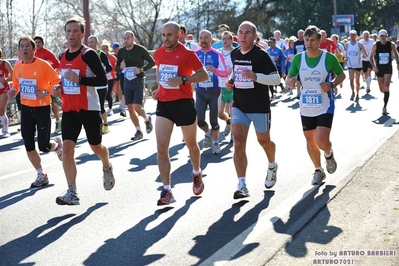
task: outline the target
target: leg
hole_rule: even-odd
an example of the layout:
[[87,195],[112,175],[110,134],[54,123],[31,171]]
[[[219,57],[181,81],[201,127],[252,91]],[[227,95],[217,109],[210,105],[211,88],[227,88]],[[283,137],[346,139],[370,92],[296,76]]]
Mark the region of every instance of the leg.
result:
[[193,124],[186,126],[182,126],[183,137],[184,137],[188,151],[189,149],[190,158],[194,171],[199,171],[200,167],[200,150],[198,144],[196,140],[197,126],[196,120]]
[[[63,144],[63,166],[68,185],[75,185],[76,187],[76,181],[77,171],[76,164],[74,156],[75,147],[76,145],[74,141],[68,139],[64,139]],[[77,190],[73,191],[71,192],[77,192],[75,191]]]
[[264,150],[268,159],[269,163],[274,163],[275,161],[275,152],[276,148],[275,144],[270,138],[270,130],[267,131],[263,133],[256,132],[258,142]]
[[314,129],[310,130],[304,131],[304,135],[307,143],[307,150],[310,157],[313,163],[315,168],[319,168],[321,167],[320,150],[316,140],[316,129]]
[[[170,177],[170,172],[171,166],[169,152],[169,148],[170,140],[173,129],[174,123],[170,120],[164,117],[157,116],[155,124],[155,130],[157,142],[157,154],[158,166],[160,173],[160,175],[163,185],[170,185],[171,178]],[[191,155],[190,153],[190,158],[192,158]],[[183,126],[182,129],[183,131]]]
[[237,176],[240,177],[245,177],[246,175],[247,163],[246,148],[246,144],[249,127],[243,124],[233,124],[234,146],[234,153],[233,158],[236,170]]

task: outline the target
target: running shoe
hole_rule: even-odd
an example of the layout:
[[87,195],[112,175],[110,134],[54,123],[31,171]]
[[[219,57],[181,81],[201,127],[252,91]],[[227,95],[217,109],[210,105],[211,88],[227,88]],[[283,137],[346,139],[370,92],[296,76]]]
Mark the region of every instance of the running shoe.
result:
[[205,148],[209,148],[211,144],[211,137],[205,134],[204,140],[203,143],[203,147]]
[[64,160],[63,159],[63,143],[61,138],[60,137],[56,137],[54,140],[58,145],[56,149],[54,150],[56,153],[60,161]]
[[48,179],[47,174],[41,173],[42,174],[37,174],[37,176],[36,180],[32,183],[31,184],[31,188],[35,188],[48,185],[49,184],[49,180]]
[[107,112],[107,116],[112,116],[113,112],[112,108],[111,110],[110,108]]
[[55,129],[54,133],[57,134],[61,132],[61,120],[57,121],[55,123]]
[[230,134],[231,130],[231,123],[226,123],[226,126],[224,130],[224,135],[226,136]]
[[238,186],[237,192],[236,190],[234,193],[233,198],[236,199],[245,198],[250,196],[249,193],[248,188],[247,190],[246,183],[244,182],[240,182]]
[[123,109],[120,113],[120,114],[122,117],[126,117],[126,111],[124,110]]
[[65,195],[62,196],[58,196],[56,199],[56,203],[59,205],[80,205],[79,199],[77,195],[77,193],[72,192],[68,189]]
[[115,183],[115,178],[114,178],[112,165],[111,164],[107,167],[103,167],[103,186],[105,190],[110,190],[114,187]]
[[131,140],[136,141],[134,140],[139,140],[143,138],[143,133],[142,132],[138,130],[137,132],[136,130],[136,132],[134,136],[134,137],[131,138]]
[[353,101],[355,96],[355,94],[353,91],[350,98],[350,101]]
[[102,134],[106,134],[110,132],[109,127],[108,129],[108,125],[103,125],[102,132]]
[[301,93],[298,93],[296,98],[299,100],[301,96]]
[[388,115],[387,108],[385,107],[383,107],[382,112],[383,115]]
[[265,178],[265,183],[264,183],[266,188],[269,189],[273,187],[276,183],[277,175],[278,164],[276,162],[274,168],[268,168],[267,173],[266,180]]
[[152,119],[149,115],[148,117],[148,121],[145,121],[146,129],[146,131],[148,134],[152,132],[153,128],[152,121]]
[[3,132],[1,139],[2,138],[9,138],[11,135],[7,132]]
[[311,184],[314,185],[320,185],[322,182],[326,177],[326,176],[324,172],[325,171],[321,171],[317,169],[317,171],[316,169],[313,175],[313,179]]
[[161,193],[161,196],[157,203],[158,206],[164,205],[168,205],[172,203],[176,202],[176,201],[173,196],[172,191],[163,189]]
[[333,152],[329,158],[326,158],[325,156],[326,162],[326,167],[327,171],[329,174],[333,174],[336,170],[337,168],[337,164],[334,157]]
[[216,142],[212,144],[212,154],[219,154],[221,153],[221,149],[220,148],[219,143]]
[[371,90],[370,87],[367,87],[366,89],[366,93],[369,94]]
[[204,184],[202,180],[202,170],[201,173],[197,175],[192,174],[193,180],[193,192],[195,195],[199,195],[203,192],[204,188]]
[[356,94],[355,101],[356,102],[358,103],[359,101],[359,96],[357,95]]

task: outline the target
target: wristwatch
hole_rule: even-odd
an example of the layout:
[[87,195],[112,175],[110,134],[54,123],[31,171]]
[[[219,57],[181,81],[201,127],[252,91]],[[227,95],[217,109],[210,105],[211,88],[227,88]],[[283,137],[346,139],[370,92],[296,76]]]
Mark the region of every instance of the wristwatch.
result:
[[187,81],[188,80],[186,76],[183,76],[182,79],[183,84],[182,82],[183,86]]
[[44,90],[45,95],[48,96],[49,95],[49,91],[48,90]]

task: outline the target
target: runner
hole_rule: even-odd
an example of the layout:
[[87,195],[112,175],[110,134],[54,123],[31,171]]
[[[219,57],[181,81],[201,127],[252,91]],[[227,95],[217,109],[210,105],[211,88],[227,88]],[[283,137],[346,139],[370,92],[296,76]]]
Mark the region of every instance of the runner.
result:
[[[87,41],[88,47],[89,47],[96,51],[98,56],[99,56],[102,66],[105,70],[107,76],[108,75],[110,75],[113,68],[112,67],[109,61],[107,56],[103,51],[98,49],[99,41],[97,36],[92,35],[88,37],[88,43]],[[101,114],[102,119],[103,123],[102,128],[102,134],[106,134],[110,132],[108,127],[107,114],[105,110],[105,100],[107,96],[108,85],[107,83],[107,86],[100,86],[96,87],[100,102]]]
[[8,129],[9,124],[9,120],[6,113],[6,109],[8,101],[8,98],[7,93],[10,88],[9,83],[12,79],[13,73],[13,68],[9,62],[7,60],[3,59],[3,52],[1,48],[0,50],[0,119],[2,126],[2,133],[1,138],[6,138],[10,137],[10,135]]
[[[382,115],[388,115],[387,109],[387,105],[389,98],[390,94],[389,89],[391,81],[392,75],[392,57],[395,57],[397,65],[397,69],[399,70],[399,63],[398,52],[395,48],[395,45],[387,40],[388,35],[386,30],[381,29],[378,34],[380,40],[373,44],[372,50],[370,54],[370,62],[373,68],[373,71],[376,73],[379,86],[381,92],[384,93],[384,105],[382,111]],[[374,58],[375,55],[376,61]]]
[[118,51],[117,62],[117,71],[124,73],[124,92],[125,102],[129,110],[130,118],[136,129],[136,133],[130,140],[138,140],[143,138],[143,134],[139,122],[138,115],[144,118],[146,127],[146,131],[148,134],[152,132],[153,126],[151,121],[151,117],[147,115],[142,105],[143,101],[144,83],[145,71],[150,69],[155,65],[154,60],[146,48],[134,42],[135,38],[133,31],[126,31],[124,34],[124,40],[125,46]]
[[[299,29],[297,33],[298,38],[297,41],[294,42],[294,55],[300,53],[301,53],[306,50],[306,49],[304,41],[304,31],[303,29]],[[299,101],[300,97],[300,91],[301,89],[300,78],[298,75],[296,84],[297,92],[297,98]]]
[[35,134],[37,130],[38,147],[40,151],[46,153],[52,151],[56,152],[59,160],[63,160],[62,155],[63,145],[60,137],[56,137],[54,141],[50,141],[51,123],[50,109],[51,101],[50,95],[52,86],[59,84],[61,80],[57,72],[53,69],[49,63],[34,56],[35,48],[35,42],[29,37],[25,36],[20,38],[18,44],[18,49],[22,57],[22,62],[15,65],[12,80],[12,89],[8,90],[8,95],[11,99],[17,95],[20,91],[21,103],[21,132],[28,158],[34,168],[37,172],[37,176],[35,181],[31,183],[31,187],[41,187],[49,184],[48,177],[41,164],[41,159],[39,154],[35,148]]
[[117,76],[116,75],[116,66],[117,58],[113,55],[109,53],[109,46],[106,42],[101,45],[101,49],[107,56],[112,68],[111,72],[106,74],[107,76],[108,84],[108,88],[107,92],[106,99],[108,102],[108,107],[107,116],[111,116],[113,113],[112,107],[113,103],[113,100],[112,95],[113,89],[116,83]]
[[233,50],[231,57],[233,64],[233,73],[226,85],[227,89],[234,89],[234,101],[232,111],[232,121],[234,140],[234,162],[238,179],[238,188],[232,197],[235,199],[250,197],[249,192],[246,186],[246,173],[247,165],[246,144],[250,124],[253,123],[258,141],[265,153],[269,163],[266,178],[264,184],[267,189],[271,188],[275,185],[277,176],[277,164],[275,161],[275,144],[270,138],[271,115],[270,104],[270,100],[268,92],[268,85],[276,85],[280,83],[280,76],[277,69],[268,53],[254,44],[257,37],[256,31],[256,26],[251,22],[245,21],[240,24],[238,31],[238,37],[240,48]]
[[156,50],[154,54],[155,61],[157,68],[157,75],[159,84],[158,89],[153,91],[152,96],[157,102],[155,130],[157,145],[158,166],[163,185],[163,189],[160,198],[157,203],[159,205],[166,205],[175,202],[171,188],[171,165],[169,153],[170,140],[174,125],[181,126],[185,142],[190,154],[190,158],[193,168],[192,174],[193,182],[193,194],[200,195],[204,189],[204,184],[202,180],[202,171],[200,167],[200,150],[196,138],[197,129],[196,120],[196,110],[194,106],[193,93],[191,85],[192,82],[201,82],[208,79],[208,75],[203,65],[194,52],[187,49],[178,40],[180,33],[180,27],[176,22],[170,21],[163,25],[162,30],[162,36],[163,46]]
[[[352,92],[350,99],[351,101],[355,100],[355,102],[359,102],[360,78],[362,67],[362,63],[361,58],[365,58],[368,57],[368,54],[364,47],[361,43],[357,41],[357,34],[356,30],[349,31],[350,39],[345,45],[346,51],[345,64],[348,70],[350,81],[350,85]],[[356,98],[355,95],[355,87],[356,89]],[[353,84],[355,80],[356,84]]]
[[[225,85],[228,78],[220,78],[219,81],[220,86],[222,86],[221,91],[219,111],[218,115],[220,119],[226,121],[226,126],[224,130],[224,135],[227,136],[231,133],[231,110],[233,102],[233,91],[226,88]],[[222,39],[223,47],[220,51],[224,58],[227,68],[229,75],[232,73],[233,65],[231,59],[231,52],[233,51],[232,42],[233,35],[230,31],[225,31],[222,35]],[[231,134],[230,139],[230,143],[233,143],[233,134]],[[225,111],[227,108],[227,114]]]
[[[276,39],[274,38],[269,38],[269,39],[268,43],[269,47],[267,50],[268,53],[273,60],[273,61],[277,68],[280,77],[285,78],[286,74],[285,73],[285,68],[286,56],[282,49],[277,46],[276,43]],[[277,91],[274,87],[273,85],[269,86],[269,89],[271,93],[271,98],[272,102],[275,98],[274,93],[278,92]],[[282,83],[280,81],[279,85],[281,89],[282,92],[284,92],[284,87]]]
[[[364,76],[366,83],[366,94],[370,93],[371,89],[370,90],[371,79],[371,75],[372,67],[370,63],[370,57],[368,56],[364,58],[362,56],[362,68]],[[360,42],[364,47],[368,55],[370,55],[374,42],[374,40],[370,38],[370,34],[369,31],[363,31],[363,38]]]
[[[36,47],[35,53],[35,57],[42,59],[50,63],[53,68],[58,72],[59,72],[59,60],[53,52],[48,49],[44,47],[44,41],[42,37],[40,36],[36,36],[32,39],[35,41]],[[54,133],[58,134],[61,130],[61,121],[59,113],[59,108],[57,104],[60,100],[55,97],[51,94],[51,109],[55,119],[55,128]]]
[[[230,31],[230,29],[228,25],[226,24],[221,24],[219,25],[218,26],[218,34],[222,39],[222,36],[223,32],[228,31]],[[220,40],[212,44],[212,48],[217,49],[221,49],[223,46],[222,40],[220,39]]]
[[327,34],[325,30],[321,30],[321,36],[320,49],[327,51],[335,55],[336,54],[337,46],[333,40],[329,38],[327,38]]
[[[330,136],[334,113],[334,87],[345,80],[345,74],[335,55],[324,51],[319,48],[321,41],[321,30],[315,26],[308,26],[304,33],[306,48],[306,52],[296,55],[293,59],[287,80],[288,84],[294,85],[296,81],[296,77],[300,74],[301,83],[303,87],[300,100],[300,110],[303,130],[305,138],[307,142],[307,151],[314,165],[315,170],[311,184],[316,185],[320,185],[326,176],[325,172],[321,165],[320,150],[323,150],[326,161],[327,172],[331,174],[336,171],[337,164],[334,158]],[[336,75],[335,79],[331,81],[331,71]]]
[[182,24],[180,24],[180,30],[181,34],[179,38],[179,42],[180,42],[186,47],[191,50],[195,51],[195,50],[199,49],[198,45],[195,43],[191,41],[186,41],[188,34],[186,26]]
[[[198,126],[205,134],[203,143],[203,147],[207,148],[211,147],[211,139],[213,139],[212,146],[212,154],[220,154],[219,133],[220,128],[218,122],[218,100],[220,93],[219,77],[224,78],[228,78],[228,70],[223,55],[218,51],[211,47],[211,40],[212,42],[211,32],[207,30],[202,30],[199,35],[200,45],[201,49],[197,50],[196,53],[208,72],[208,80],[203,81],[196,84],[196,98],[197,120]],[[211,128],[209,128],[208,124],[205,120],[206,108],[209,107],[209,117]]]
[[105,71],[97,54],[94,50],[82,44],[85,34],[85,22],[83,18],[75,17],[68,20],[65,25],[66,39],[68,40],[69,48],[61,57],[60,63],[62,83],[63,84],[53,91],[58,96],[62,96],[62,108],[63,112],[62,131],[62,135],[64,143],[63,158],[63,166],[68,186],[66,194],[56,198],[56,203],[60,205],[79,205],[80,201],[77,192],[76,178],[77,176],[77,169],[74,155],[77,140],[83,125],[85,129],[87,140],[93,152],[98,155],[102,163],[103,177],[103,186],[105,190],[111,190],[115,184],[115,179],[113,175],[113,168],[109,161],[109,153],[107,148],[101,144],[102,137],[101,132],[101,127],[102,121],[100,111],[99,98],[95,86],[105,86],[107,82]]

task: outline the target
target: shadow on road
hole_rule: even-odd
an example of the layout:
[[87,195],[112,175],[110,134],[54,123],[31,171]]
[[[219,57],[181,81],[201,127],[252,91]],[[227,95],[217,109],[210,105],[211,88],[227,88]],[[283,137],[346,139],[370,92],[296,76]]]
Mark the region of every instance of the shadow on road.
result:
[[[104,206],[109,203],[98,203],[87,209],[86,212],[57,227],[56,225],[76,215],[77,214],[69,214],[53,218],[43,225],[38,227],[26,235],[9,242],[0,247],[0,265],[19,265],[22,261],[41,250],[60,238],[65,233],[73,226],[83,221],[94,211]],[[79,249],[79,243],[72,243],[65,251],[74,253],[73,248]],[[37,263],[33,262],[31,263],[25,263],[22,265],[34,265]],[[43,232],[50,229],[53,229],[44,235]],[[25,220],[25,217],[21,218]]]
[[385,127],[391,127],[393,125],[399,125],[399,121],[397,122],[395,121],[397,120],[388,115],[383,115],[378,118],[372,121],[373,123],[383,125]]
[[344,110],[351,112],[349,113],[354,113],[362,111],[366,111],[368,109],[363,109],[361,105],[360,104],[360,103],[353,102],[350,106],[349,106]]
[[0,197],[0,210],[1,210],[22,200],[28,197],[30,197],[34,195],[39,191],[54,186],[54,184],[50,184],[48,185],[43,187],[35,188],[29,188],[17,191],[10,193],[7,195]]
[[[11,143],[5,144],[2,143],[2,140],[7,140],[5,139],[0,139],[0,152],[10,152],[10,151],[18,149],[23,148],[24,142],[21,137],[21,139],[18,140]],[[20,134],[19,132],[18,134]]]
[[[268,207],[271,199],[275,193],[274,191],[264,191],[264,199],[243,215],[239,220],[235,220],[235,216],[239,213],[241,209],[248,201],[244,200],[233,204],[231,208],[225,211],[220,219],[210,226],[206,234],[197,236],[193,240],[197,241],[194,246],[188,254],[198,257],[200,260],[197,265],[202,263],[217,251],[225,246],[225,245],[244,232],[248,235],[251,232],[246,232],[246,230],[258,221],[258,217],[261,212]],[[254,250],[260,243],[251,243],[245,245],[241,243],[242,247],[241,251],[232,258],[228,255],[224,258],[218,258],[218,260],[234,260]],[[246,235],[241,238],[246,239]]]
[[330,213],[328,210],[327,203],[330,198],[329,193],[336,187],[331,185],[327,185],[319,196],[315,197],[319,190],[320,186],[315,187],[305,193],[301,200],[291,209],[288,221],[285,224],[279,217],[274,217],[270,220],[273,222],[274,229],[277,233],[286,234],[293,236],[297,234],[324,206],[326,215],[323,215],[323,219],[319,219],[318,227],[320,230],[313,232],[305,238],[295,238],[295,245],[293,239],[290,243],[286,245],[285,249],[288,254],[294,257],[304,257],[308,253],[306,243],[310,242],[322,244],[326,244],[330,242],[342,232],[340,228],[333,226],[327,226],[330,217]]
[[172,229],[180,218],[186,214],[192,204],[200,198],[196,197],[192,197],[186,201],[184,206],[178,210],[154,228],[147,230],[147,226],[152,222],[156,221],[160,215],[172,209],[170,206],[163,209],[156,210],[154,214],[145,218],[133,227],[123,233],[115,239],[108,239],[104,245],[99,248],[96,252],[91,254],[89,258],[84,261],[83,265],[91,265],[95,266],[100,265],[148,265],[155,262],[165,256],[165,254],[158,254],[144,255],[146,251],[156,243],[164,238]]

